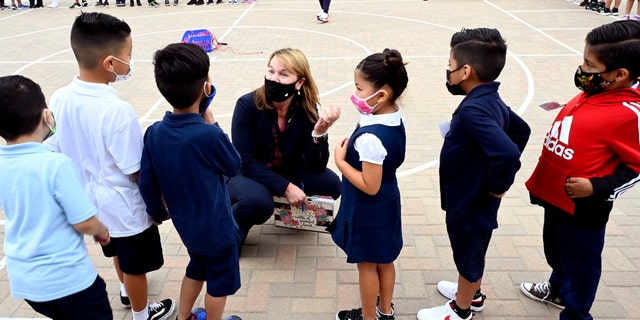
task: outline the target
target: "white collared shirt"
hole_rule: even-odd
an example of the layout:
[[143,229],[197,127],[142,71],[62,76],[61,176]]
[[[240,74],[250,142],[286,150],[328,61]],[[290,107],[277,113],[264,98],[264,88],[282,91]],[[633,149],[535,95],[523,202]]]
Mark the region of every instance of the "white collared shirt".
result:
[[[364,133],[356,138],[354,142],[354,147],[358,152],[360,157],[360,161],[367,162],[379,165],[382,165],[387,153],[387,151],[378,137],[370,133]],[[358,123],[360,127],[363,127],[373,125],[397,126],[401,124],[407,124],[400,110],[393,113],[377,115],[361,115]]]

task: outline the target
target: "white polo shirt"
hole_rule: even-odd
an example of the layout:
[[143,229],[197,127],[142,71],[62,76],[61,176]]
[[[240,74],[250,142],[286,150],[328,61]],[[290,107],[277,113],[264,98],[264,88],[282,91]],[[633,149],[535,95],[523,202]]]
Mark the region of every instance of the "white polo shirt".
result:
[[112,237],[126,237],[141,233],[153,223],[147,214],[145,205],[140,195],[137,184],[130,175],[139,171],[143,145],[142,130],[132,106],[117,96],[117,90],[105,84],[85,82],[75,77],[70,84],[57,90],[51,97],[50,106],[56,120],[57,132],[44,143],[52,149],[68,156],[78,165],[85,190],[97,208],[99,218],[109,229]]

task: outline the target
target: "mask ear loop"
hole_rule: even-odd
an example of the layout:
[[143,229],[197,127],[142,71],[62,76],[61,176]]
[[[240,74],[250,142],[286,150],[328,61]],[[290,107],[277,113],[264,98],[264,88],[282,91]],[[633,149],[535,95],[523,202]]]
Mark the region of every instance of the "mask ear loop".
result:
[[[54,134],[56,133],[56,125],[55,118],[52,112],[47,108],[43,109],[44,114],[43,116],[43,120],[46,126],[48,127],[50,131],[47,135],[44,140],[45,140],[50,137]],[[50,125],[47,121],[47,111],[48,109],[54,122],[53,125]]]
[[203,87],[203,91],[204,95],[208,98],[211,98],[215,96],[216,92],[217,91],[215,86],[212,84],[210,85],[211,89],[211,93],[209,94],[206,93],[207,83],[208,82],[204,82]]

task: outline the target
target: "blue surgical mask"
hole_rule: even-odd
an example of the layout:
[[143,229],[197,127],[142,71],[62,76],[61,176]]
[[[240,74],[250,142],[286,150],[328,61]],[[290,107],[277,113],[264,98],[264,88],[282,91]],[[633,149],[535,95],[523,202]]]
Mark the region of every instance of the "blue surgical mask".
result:
[[209,95],[206,91],[207,83],[206,81],[203,86],[203,92],[205,96],[205,98],[201,99],[199,109],[199,113],[202,114],[204,113],[211,103],[213,99],[216,94],[216,90],[215,86],[211,83],[211,90]]

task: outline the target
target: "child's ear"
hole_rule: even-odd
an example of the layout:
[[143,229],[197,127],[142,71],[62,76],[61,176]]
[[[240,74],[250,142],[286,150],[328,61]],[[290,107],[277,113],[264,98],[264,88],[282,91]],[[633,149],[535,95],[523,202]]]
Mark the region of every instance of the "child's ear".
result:
[[381,93],[378,99],[378,103],[384,102],[390,98],[390,93],[389,95],[388,91],[383,89],[379,92]]
[[469,79],[471,76],[472,72],[474,72],[473,68],[470,65],[466,64],[465,64],[462,69],[463,73],[462,78],[463,81]]
[[110,72],[113,72],[114,70],[114,60],[112,55],[108,55],[104,57],[102,61],[102,65],[104,69]]
[[631,76],[630,72],[625,68],[618,68],[615,74],[615,81],[618,82],[631,81],[632,79],[630,78]]
[[44,123],[50,126],[52,126],[55,124],[55,120],[51,111],[47,108],[45,108],[43,113],[42,120]]

